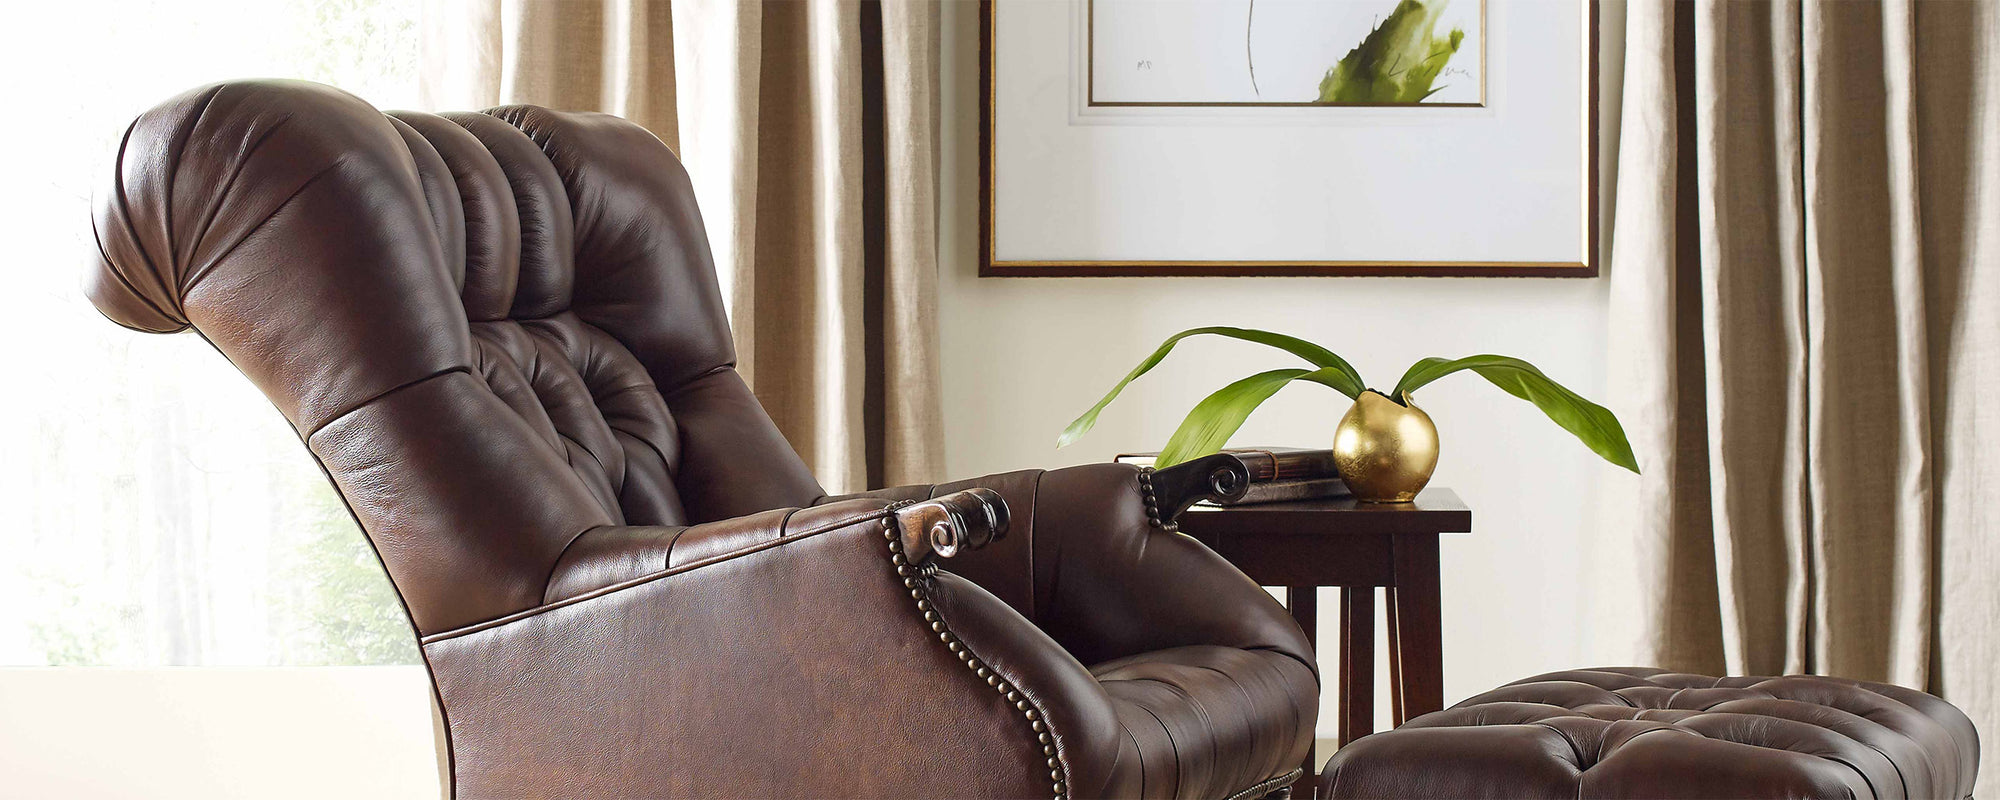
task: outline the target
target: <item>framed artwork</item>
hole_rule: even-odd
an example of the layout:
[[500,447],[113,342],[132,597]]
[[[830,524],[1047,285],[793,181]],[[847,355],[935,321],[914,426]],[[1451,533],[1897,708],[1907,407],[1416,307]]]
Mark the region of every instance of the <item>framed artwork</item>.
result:
[[1596,8],[1593,0],[982,0],[980,274],[990,276],[1304,275],[1592,276],[1596,275]]

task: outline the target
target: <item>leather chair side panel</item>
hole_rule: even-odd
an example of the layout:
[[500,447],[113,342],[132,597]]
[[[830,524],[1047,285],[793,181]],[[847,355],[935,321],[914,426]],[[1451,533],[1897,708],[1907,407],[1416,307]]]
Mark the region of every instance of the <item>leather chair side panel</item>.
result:
[[958,661],[930,630],[890,561],[877,514],[874,519],[571,602],[511,622],[425,644],[449,717],[460,797],[875,797],[908,795],[913,787],[935,787],[936,797],[1041,797],[1049,794],[1043,755],[1019,711]]

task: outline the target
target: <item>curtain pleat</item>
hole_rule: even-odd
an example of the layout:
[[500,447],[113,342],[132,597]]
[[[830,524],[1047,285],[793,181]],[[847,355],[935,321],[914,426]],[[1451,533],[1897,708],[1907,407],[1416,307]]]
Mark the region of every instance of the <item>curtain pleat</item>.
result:
[[1813,591],[1809,669],[1919,685],[1925,682],[1924,653],[1930,625],[1927,591],[1930,511],[1927,366],[1922,355],[1926,335],[1913,192],[1907,173],[1909,142],[1893,136],[1899,122],[1907,129],[1909,109],[1891,106],[1896,60],[1909,58],[1908,42],[1890,42],[1882,4],[1814,3],[1805,7],[1807,138],[1808,301],[1812,330],[1810,370],[1813,445],[1810,452],[1814,520],[1812,533]]
[[1935,603],[1935,637],[1931,645],[1929,686],[1970,710],[1983,733],[1983,763],[2000,764],[2000,630],[2000,504],[2000,411],[1995,395],[2000,383],[2000,270],[2000,127],[2000,8],[1991,3],[1923,3],[1917,5],[1916,132],[1926,309],[1931,331],[1928,347],[1931,372],[1934,522],[1932,597]]
[[561,0],[427,0],[425,11],[425,101],[435,108],[476,108],[506,102],[607,111],[644,124],[680,153],[696,189],[730,312],[741,372],[779,427],[831,491],[855,491],[884,483],[933,481],[942,459],[936,339],[936,196],[937,10],[935,3],[868,0]]
[[881,81],[883,148],[880,175],[884,221],[871,229],[885,233],[881,254],[881,341],[873,350],[880,355],[880,388],[882,416],[880,423],[881,457],[870,476],[877,485],[898,485],[930,481],[943,461],[937,326],[937,253],[939,77],[939,6],[931,2],[887,2],[880,4],[882,55]]
[[757,138],[753,135],[760,125],[764,3],[757,0],[706,0],[698,4],[684,1],[675,22],[676,70],[680,104],[699,111],[680,118],[681,154],[697,194],[725,298],[730,308],[732,330],[739,353],[738,370],[751,385],[756,386],[756,323],[759,310],[753,300],[757,280],[755,191],[759,179]]
[[1645,2],[1627,6],[1615,214],[1610,231],[1609,286],[1608,381],[1617,390],[1614,401],[1644,475],[1609,475],[1600,502],[1603,535],[1587,539],[1585,580],[1593,598],[1585,619],[1592,657],[1606,663],[1645,663],[1698,673],[1724,669],[1714,526],[1710,493],[1700,271],[1678,267],[1701,258],[1696,210],[1694,52],[1675,43],[1692,40],[1694,19],[1667,2]]
[[1725,664],[1732,671],[1796,672],[1803,662],[1800,612],[1805,608],[1807,497],[1803,444],[1807,419],[1806,330],[1798,158],[1797,3],[1717,3],[1693,7],[1696,80],[1694,85],[1698,230],[1682,232],[1700,240],[1701,338],[1692,345],[1702,348],[1710,488]]
[[1808,672],[1898,683],[1937,692],[1967,709],[1982,728],[2000,727],[2000,585],[2000,517],[1991,509],[2000,485],[2000,288],[1988,274],[2000,247],[2000,104],[2000,11],[1991,3],[1703,2],[1634,3],[1628,13],[1618,195],[1610,264],[1614,404],[1631,415],[1644,476],[1619,481],[1606,499],[1607,530],[1629,544],[1599,548],[1593,565],[1639,577],[1622,585],[1599,580],[1609,614],[1630,614],[1630,658],[1684,668],[1720,667],[1737,674]]
[[680,151],[675,46],[672,22],[672,7],[669,0],[629,0],[610,4],[607,9],[604,72],[601,78],[604,94],[601,109],[636,122],[655,132],[671,148]]

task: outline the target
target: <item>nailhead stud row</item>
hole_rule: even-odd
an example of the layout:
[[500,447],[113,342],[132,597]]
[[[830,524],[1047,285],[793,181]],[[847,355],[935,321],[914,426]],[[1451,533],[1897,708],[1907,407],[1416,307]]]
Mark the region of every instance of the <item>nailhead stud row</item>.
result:
[[903,552],[894,512],[914,503],[906,501],[891,505],[883,525],[891,560],[923,619],[954,656],[1023,715],[1035,737],[1048,766],[1054,800],[1068,800],[1068,787],[1063,767],[1043,716],[1024,695],[981,661],[956,638],[929,599],[928,592],[939,569],[935,562],[914,567]]
[[1163,520],[1153,484],[1154,467],[1141,467],[1138,476],[1148,522],[1151,527],[1158,528],[1168,532],[1179,532],[1178,522],[1174,520]]

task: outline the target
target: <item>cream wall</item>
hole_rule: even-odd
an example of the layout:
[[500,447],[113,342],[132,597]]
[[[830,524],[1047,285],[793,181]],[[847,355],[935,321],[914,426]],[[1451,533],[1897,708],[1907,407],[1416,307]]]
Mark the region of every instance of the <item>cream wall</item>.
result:
[[[1320,342],[1349,358],[1374,385],[1386,388],[1416,358],[1494,352],[1523,357],[1588,397],[1604,396],[1607,281],[1600,279],[1166,278],[1061,279],[977,278],[978,13],[974,2],[946,3],[944,31],[941,324],[948,472],[955,477],[1021,468],[1101,461],[1122,450],[1156,448],[1200,397],[1236,377],[1289,364],[1287,355],[1242,342],[1191,340],[1105,413],[1095,431],[1067,450],[1054,450],[1056,434],[1165,337],[1188,326],[1224,324],[1273,329]],[[1468,373],[1432,385],[1417,398],[1439,425],[1444,452],[1432,485],[1453,487],[1474,510],[1474,535],[1448,538],[1442,547],[1447,702],[1541,671],[1577,666],[1584,653],[1580,551],[1592,535],[1594,487],[1613,470],[1531,408]],[[1321,386],[1301,385],[1285,390],[1249,421],[1235,443],[1328,446],[1346,400]],[[1605,52],[1619,52],[1620,8],[1606,3]],[[1615,133],[1615,96],[1602,103],[1608,133]],[[1332,735],[1331,702],[1321,715],[1321,736]]]

